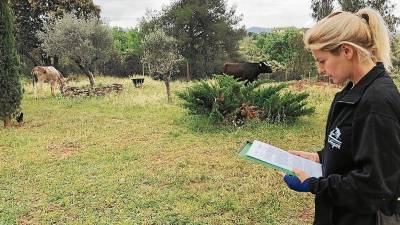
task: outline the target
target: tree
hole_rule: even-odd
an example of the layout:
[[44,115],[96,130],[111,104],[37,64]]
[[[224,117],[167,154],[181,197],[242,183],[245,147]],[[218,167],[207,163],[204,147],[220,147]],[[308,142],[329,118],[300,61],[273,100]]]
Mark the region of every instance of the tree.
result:
[[[16,18],[16,30],[17,48],[19,53],[29,59],[35,65],[44,64],[48,65],[53,64],[53,65],[58,63],[58,57],[46,55],[44,51],[41,48],[41,41],[36,37],[36,33],[43,30],[45,25],[53,23],[57,19],[62,18],[65,13],[71,13],[80,18],[86,19],[95,17],[100,19],[100,7],[93,4],[92,0],[70,0],[66,1],[54,0],[19,0],[10,2]],[[51,57],[53,57],[53,62],[51,62]]]
[[239,41],[239,53],[244,60],[254,62],[259,62],[264,60],[268,58],[268,55],[260,48],[256,45],[257,41],[257,34],[255,34],[251,36],[248,36]]
[[143,36],[142,32],[138,29],[131,29],[125,30],[119,27],[113,27],[112,31],[114,42],[114,47],[113,56],[106,63],[105,72],[108,74],[122,75],[142,73],[142,66],[140,60],[142,52],[141,48]]
[[95,80],[92,71],[96,65],[104,63],[107,59],[110,51],[111,51],[113,43],[112,31],[109,27],[96,18],[92,18],[87,20],[77,18],[73,15],[67,13],[63,18],[56,20],[53,25],[45,26],[44,31],[38,33],[39,40],[43,42],[42,47],[45,52],[50,55],[57,55],[68,58],[75,62],[88,78],[92,87],[95,85]]
[[287,29],[274,30],[273,32],[264,34],[260,34],[256,36],[256,46],[262,50],[264,54],[269,56],[269,60],[273,60],[284,66],[286,68],[285,75],[285,80],[292,79],[299,79],[303,76],[308,75],[315,72],[313,71],[314,65],[314,60],[311,54],[305,49],[303,41],[303,31],[295,28],[285,28]]
[[42,56],[38,50],[39,45],[40,46],[38,38],[36,36],[36,32],[41,29],[43,25],[43,21],[41,21],[40,13],[32,7],[31,3],[27,0],[20,0],[18,1],[13,1],[11,3],[15,16],[16,33],[17,49],[21,56],[23,56],[30,60],[34,65],[40,65],[39,60]]
[[395,74],[400,75],[400,34],[398,34],[394,36],[392,43],[392,53],[393,51],[392,60],[394,69],[393,74]]
[[19,71],[20,65],[19,58],[15,46],[13,23],[8,0],[0,0],[0,117],[3,121],[6,128],[11,126],[11,115],[16,112],[20,105],[22,96]]
[[312,13],[312,17],[316,20],[318,21],[327,16],[332,12],[334,8],[333,6],[334,0],[312,0],[311,3]]
[[367,6],[367,5],[365,0],[338,0],[338,2],[341,6],[344,11],[356,12],[360,9]]
[[190,71],[188,79],[191,79],[191,74],[197,78],[203,77],[219,70],[225,60],[228,59],[237,58],[238,41],[245,35],[244,27],[236,28],[241,19],[240,17],[236,16],[236,12],[234,8],[228,8],[225,0],[215,0],[211,1],[205,0],[176,0],[171,5],[164,8],[162,13],[148,13],[147,19],[143,19],[141,24],[142,32],[146,33],[157,27],[162,27],[168,35],[174,37],[178,42],[178,47],[180,54],[184,56],[188,61]]
[[130,53],[139,53],[141,49],[142,39],[142,33],[137,29],[129,29],[126,31],[119,27],[113,27],[112,32],[114,40],[114,44],[116,48],[119,52],[123,54]]
[[[394,10],[397,4],[392,4],[390,0],[337,0],[337,2],[341,7],[345,11],[356,12],[360,9],[366,7],[370,7],[378,11],[382,16],[387,24],[390,31],[394,32],[396,31],[396,27],[400,22],[400,18],[394,15]],[[318,21],[333,11],[333,0],[312,0],[311,8],[313,12],[312,13],[313,18]]]
[[170,89],[169,81],[170,79],[172,70],[178,61],[182,60],[182,56],[178,53],[177,44],[177,40],[174,38],[166,35],[166,33],[162,30],[155,30],[154,32],[150,33],[144,37],[143,42],[143,61],[152,65],[154,72],[162,74],[166,87],[167,93],[168,102],[171,102]]

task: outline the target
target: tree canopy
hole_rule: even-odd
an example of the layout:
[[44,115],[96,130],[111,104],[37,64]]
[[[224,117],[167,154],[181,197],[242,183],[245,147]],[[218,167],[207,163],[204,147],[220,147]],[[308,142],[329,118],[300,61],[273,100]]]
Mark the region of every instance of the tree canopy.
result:
[[314,73],[314,60],[311,54],[305,49],[303,41],[303,31],[295,28],[288,28],[286,29],[277,29],[270,33],[260,34],[256,36],[256,46],[261,49],[264,54],[267,55],[269,60],[273,60],[284,66],[286,69],[286,79],[298,79],[304,76],[308,76],[312,73]]
[[137,29],[129,29],[125,31],[122,28],[118,27],[112,27],[112,32],[114,40],[114,44],[116,48],[119,52],[123,54],[130,53],[136,53],[140,52],[141,48],[142,40],[142,33]]
[[334,8],[334,4],[336,3],[345,11],[356,12],[360,9],[366,7],[370,7],[378,11],[382,16],[387,24],[390,31],[395,32],[397,27],[400,23],[400,18],[394,14],[394,10],[397,5],[388,0],[336,0],[338,1],[330,0],[312,0],[311,8],[312,10],[312,17],[317,21],[323,18],[328,15],[332,12]]
[[103,63],[107,60],[108,56],[113,44],[112,30],[100,20],[96,18],[86,19],[78,19],[75,15],[67,14],[62,18],[57,20],[52,24],[45,26],[44,31],[38,33],[39,39],[42,43],[42,47],[45,52],[50,55],[58,55],[70,59],[78,65],[88,77],[92,87],[95,83],[92,71],[96,64]]
[[198,77],[205,76],[217,71],[222,65],[225,60],[237,57],[238,41],[244,36],[245,32],[243,27],[237,27],[241,17],[237,16],[234,8],[228,8],[226,1],[222,0],[209,1],[203,0],[176,0],[170,5],[164,8],[162,13],[158,12],[148,13],[147,17],[143,18],[141,24],[142,32],[147,33],[159,27],[163,28],[169,36],[174,37],[177,41],[180,54],[185,57],[188,61],[190,72],[193,76]]
[[66,12],[74,15],[78,18],[86,19],[95,17],[100,19],[100,7],[94,4],[92,0],[67,0],[69,1],[61,0],[20,0],[16,1],[10,1],[16,18],[16,28],[17,48],[20,54],[31,60],[35,65],[44,64],[53,64],[51,61],[51,56],[45,54],[41,48],[41,41],[36,37],[36,33],[44,30],[44,26],[52,23],[57,19],[61,19]]

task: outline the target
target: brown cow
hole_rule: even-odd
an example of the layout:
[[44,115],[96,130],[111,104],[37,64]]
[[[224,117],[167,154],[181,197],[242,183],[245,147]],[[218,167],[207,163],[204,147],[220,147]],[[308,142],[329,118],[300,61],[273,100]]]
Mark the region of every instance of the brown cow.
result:
[[[58,70],[51,66],[37,66],[32,69],[31,74],[33,77],[33,79],[34,97],[37,98],[37,86],[40,86],[40,90],[43,83],[50,83],[51,87],[51,92],[52,96],[55,96],[55,93],[54,93],[56,82],[59,82],[60,86],[60,90],[63,95],[66,80]],[[34,84],[37,83],[37,85]]]

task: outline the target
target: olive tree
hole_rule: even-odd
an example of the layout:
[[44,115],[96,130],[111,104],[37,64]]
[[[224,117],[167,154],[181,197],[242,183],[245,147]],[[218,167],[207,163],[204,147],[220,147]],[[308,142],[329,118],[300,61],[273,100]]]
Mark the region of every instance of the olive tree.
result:
[[161,74],[166,86],[168,102],[171,102],[170,89],[169,81],[170,79],[172,70],[176,63],[183,59],[183,58],[178,52],[176,39],[167,35],[164,31],[160,29],[156,29],[155,31],[148,34],[143,38],[143,43],[142,47],[143,51],[143,55],[142,62],[152,65],[152,71]]
[[74,15],[68,14],[62,18],[55,21],[54,24],[46,25],[43,32],[38,32],[38,36],[42,43],[42,47],[45,52],[50,55],[58,55],[69,59],[76,63],[85,75],[89,78],[90,84],[93,87],[95,83],[93,72],[92,72],[96,65],[106,61],[113,45],[113,40],[112,31],[110,27],[97,18],[81,19],[76,18]]

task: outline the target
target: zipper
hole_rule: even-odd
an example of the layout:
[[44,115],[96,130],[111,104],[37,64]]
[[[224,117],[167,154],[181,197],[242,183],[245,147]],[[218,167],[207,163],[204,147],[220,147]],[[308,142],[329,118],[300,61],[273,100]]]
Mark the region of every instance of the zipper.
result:
[[[353,105],[357,102],[353,102],[341,101],[337,101],[337,103],[341,103]],[[336,106],[336,103],[335,104]]]

